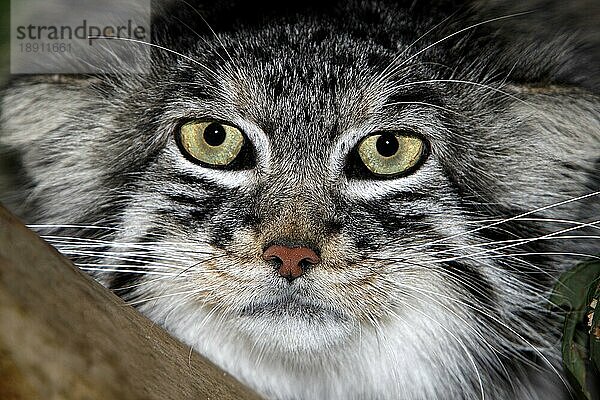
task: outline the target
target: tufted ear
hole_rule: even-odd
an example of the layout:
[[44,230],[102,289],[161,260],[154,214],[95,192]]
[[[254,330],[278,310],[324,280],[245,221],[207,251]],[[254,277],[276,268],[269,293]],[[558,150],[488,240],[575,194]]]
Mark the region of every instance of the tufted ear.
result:
[[[447,155],[453,167],[461,166],[453,178],[463,187],[469,187],[474,196],[485,202],[493,202],[508,214],[516,214],[592,193],[600,190],[600,97],[584,89],[572,86],[544,85],[519,83],[502,86],[504,93],[513,97],[509,102],[504,100],[499,104],[488,104],[474,117],[476,121],[473,132],[468,133],[470,152],[453,151],[457,156]],[[600,202],[595,198],[587,201],[587,216],[577,215],[570,212],[561,216],[575,220],[600,215]],[[548,217],[558,218],[568,209],[579,210],[580,205],[572,204],[564,207],[548,210]],[[449,138],[448,142],[453,143],[455,139]]]
[[[514,171],[527,171],[520,176],[512,176],[507,179],[511,181],[510,186],[519,181],[520,198],[531,204],[546,203],[552,200],[561,201],[561,199],[544,199],[545,188],[551,188],[557,195],[575,197],[600,190],[600,122],[599,97],[586,90],[571,86],[559,86],[553,85],[541,86],[521,84],[507,88],[523,101],[514,102],[502,119],[505,129],[510,127],[509,138],[519,134],[523,139],[518,144],[522,149],[515,149],[515,157],[506,157],[503,162],[509,163],[514,162]],[[592,202],[589,210],[591,215],[600,215],[600,202]],[[499,130],[504,129],[498,125]]]
[[[528,210],[600,190],[600,72],[600,27],[597,23],[600,12],[600,7],[595,1],[577,0],[567,4],[549,0],[504,1],[472,1],[474,23],[499,19],[485,25],[494,41],[490,54],[478,49],[475,55],[489,61],[501,81],[496,83],[506,96],[496,93],[495,100],[486,101],[479,98],[486,106],[476,117],[478,122],[472,144],[476,150],[462,164],[470,166],[462,172],[465,182],[476,182],[477,193],[488,193],[487,199],[492,199],[508,209]],[[587,201],[589,216],[600,215],[600,201]],[[568,206],[548,212],[566,212]],[[564,213],[577,220],[586,217]]]
[[[102,119],[104,113],[99,113],[96,121],[87,121],[73,117],[84,115],[97,107],[106,107],[99,98],[95,98],[87,89],[96,78],[88,77],[51,75],[29,76],[15,76],[9,87],[0,94],[0,156],[3,160],[0,167],[0,184],[5,185],[0,192],[0,201],[21,216],[25,216],[27,209],[34,206],[31,202],[35,198],[42,198],[51,192],[62,193],[59,197],[64,203],[76,207],[72,200],[75,193],[82,194],[87,190],[92,190],[94,180],[98,178],[98,173],[94,169],[93,148],[84,145],[87,138],[110,123]],[[77,188],[69,184],[69,175],[84,173],[89,170],[89,182]],[[68,173],[63,172],[74,166]],[[90,192],[91,196],[98,195]]]
[[[504,52],[508,61],[516,62],[519,58],[523,58],[524,52],[536,52],[541,55],[550,53],[563,59],[561,68],[554,71],[559,81],[572,82],[595,93],[600,92],[600,23],[600,2],[593,0],[575,0],[567,2],[552,0],[474,0],[472,6],[481,21],[506,16],[515,16],[491,23],[497,35],[505,44]],[[539,69],[541,66],[531,65],[530,69]]]

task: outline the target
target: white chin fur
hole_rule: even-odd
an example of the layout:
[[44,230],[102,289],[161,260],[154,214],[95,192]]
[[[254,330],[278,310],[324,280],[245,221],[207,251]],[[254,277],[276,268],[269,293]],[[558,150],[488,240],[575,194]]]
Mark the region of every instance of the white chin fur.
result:
[[[173,311],[168,305],[155,304],[140,309],[160,324],[168,317],[171,333],[267,398],[274,399],[441,399],[458,384],[469,392],[477,375],[473,366],[467,361],[461,366],[456,360],[469,360],[461,343],[466,343],[466,349],[478,348],[475,341],[469,343],[469,334],[459,321],[447,320],[448,316],[432,307],[426,310],[432,320],[425,319],[419,310],[404,312],[401,318],[382,325],[376,330],[371,326],[354,326],[333,321],[318,325],[316,321],[292,319],[288,321],[263,318],[224,318],[218,314],[188,304]],[[477,391],[472,398],[481,398]],[[447,371],[461,371],[454,375]]]

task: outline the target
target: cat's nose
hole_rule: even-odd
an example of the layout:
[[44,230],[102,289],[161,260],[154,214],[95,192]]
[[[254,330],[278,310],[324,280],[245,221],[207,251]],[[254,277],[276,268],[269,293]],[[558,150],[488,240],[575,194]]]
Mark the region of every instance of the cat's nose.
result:
[[297,278],[303,275],[306,270],[312,265],[319,263],[320,259],[316,253],[310,248],[302,246],[294,247],[290,247],[283,245],[272,245],[264,251],[263,256],[265,260],[272,260],[276,262],[276,269],[279,275],[287,279],[290,283]]

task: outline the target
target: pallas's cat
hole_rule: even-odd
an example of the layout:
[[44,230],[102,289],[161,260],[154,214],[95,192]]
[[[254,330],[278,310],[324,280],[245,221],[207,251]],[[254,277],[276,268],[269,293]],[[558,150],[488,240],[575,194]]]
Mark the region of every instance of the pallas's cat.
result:
[[[567,391],[561,377],[559,346],[560,317],[549,312],[548,294],[560,273],[598,250],[600,126],[597,77],[585,68],[593,57],[577,38],[546,25],[546,34],[530,27],[544,21],[540,10],[522,14],[502,9],[440,1],[305,2],[302,6],[236,2],[194,4],[177,0],[155,8],[151,70],[142,75],[117,68],[109,74],[90,76],[15,76],[2,94],[2,142],[16,154],[21,164],[19,186],[4,198],[62,252],[158,324],[269,399],[522,399],[559,398]],[[132,53],[145,45],[131,42]]]

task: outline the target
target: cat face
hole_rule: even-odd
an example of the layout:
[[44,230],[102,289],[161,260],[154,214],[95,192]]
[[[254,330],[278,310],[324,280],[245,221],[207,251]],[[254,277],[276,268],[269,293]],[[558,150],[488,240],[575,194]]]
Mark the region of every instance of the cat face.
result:
[[[541,368],[553,376],[556,353],[552,342],[558,326],[544,318],[544,298],[566,262],[563,253],[592,253],[597,240],[551,240],[563,231],[579,235],[600,211],[594,195],[600,135],[595,95],[570,86],[540,85],[562,61],[555,53],[533,52],[520,65],[484,33],[473,37],[468,19],[438,29],[434,38],[425,33],[447,17],[440,7],[412,12],[396,4],[361,5],[345,9],[261,19],[249,12],[210,14],[217,32],[195,36],[188,30],[200,26],[191,10],[179,11],[188,28],[173,20],[157,22],[156,39],[178,55],[155,49],[151,74],[53,81],[45,77],[16,82],[4,95],[3,128],[7,143],[18,148],[32,183],[31,221],[62,226],[46,232],[63,252],[152,319],[263,394],[277,398],[442,398],[449,392],[460,398],[516,393],[508,381],[530,379],[520,372],[540,358]],[[471,35],[469,44],[454,35],[462,30]],[[522,397],[533,395],[535,387],[526,385]],[[66,228],[65,224],[87,225],[87,229]],[[544,66],[532,71],[530,63]]]
[[[177,278],[132,289],[128,295],[136,298],[156,289],[155,295],[197,290],[183,305],[214,308],[216,314],[237,321],[241,337],[266,352],[323,351],[326,347],[346,345],[368,321],[390,320],[403,308],[397,300],[404,288],[412,285],[418,270],[428,283],[427,265],[432,259],[424,252],[414,250],[428,241],[452,235],[452,211],[458,207],[440,163],[433,157],[435,133],[444,127],[429,107],[417,104],[390,105],[389,97],[398,82],[382,79],[384,67],[373,69],[363,55],[368,45],[328,31],[319,32],[333,39],[306,47],[306,38],[314,32],[283,27],[277,30],[264,29],[226,50],[235,57],[221,59],[209,51],[199,62],[203,65],[218,64],[211,74],[191,62],[156,85],[177,84],[180,88],[164,102],[163,125],[172,127],[140,181],[143,190],[137,196],[152,193],[151,212],[148,201],[137,201],[129,207],[124,232],[144,232],[152,242],[163,240],[177,242],[177,252],[190,258],[172,271],[180,274]],[[397,145],[410,137],[422,145],[413,166],[389,175],[375,175],[358,153],[358,148],[370,146],[364,139],[388,133]],[[238,135],[243,142],[234,159],[224,166],[202,161],[203,149],[191,150],[181,143],[187,128],[195,140],[206,141],[207,131],[216,125],[218,129],[227,129],[227,137]],[[320,262],[305,267],[302,276],[291,282],[277,272],[278,262],[264,259],[265,250],[273,245],[311,248]],[[371,56],[390,57],[386,50],[372,45]],[[117,288],[124,285],[118,274],[107,282]],[[280,47],[266,48],[274,35],[280,36]],[[389,263],[390,257],[400,260],[407,257],[411,262]],[[141,305],[149,313],[157,312],[155,307]],[[369,151],[382,157],[373,143]],[[274,339],[264,331],[279,332]],[[403,93],[399,93],[393,98],[399,103]]]

